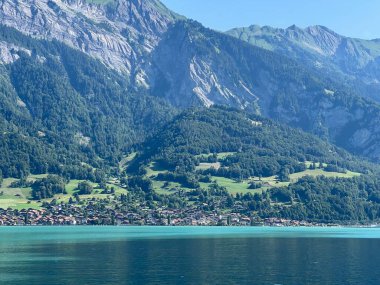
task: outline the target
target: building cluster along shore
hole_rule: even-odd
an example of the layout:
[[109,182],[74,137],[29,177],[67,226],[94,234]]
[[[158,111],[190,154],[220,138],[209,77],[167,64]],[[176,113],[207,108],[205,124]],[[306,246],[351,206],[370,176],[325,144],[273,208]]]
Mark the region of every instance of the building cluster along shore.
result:
[[51,206],[46,209],[25,209],[21,210],[11,209],[0,209],[0,226],[21,226],[88,225],[142,225],[151,226],[279,226],[328,226],[324,224],[290,220],[277,218],[255,219],[239,213],[218,214],[213,212],[208,213],[195,209],[190,208],[182,210],[155,209],[143,208],[137,212],[135,211],[107,209],[97,209],[90,205],[85,208],[72,204]]

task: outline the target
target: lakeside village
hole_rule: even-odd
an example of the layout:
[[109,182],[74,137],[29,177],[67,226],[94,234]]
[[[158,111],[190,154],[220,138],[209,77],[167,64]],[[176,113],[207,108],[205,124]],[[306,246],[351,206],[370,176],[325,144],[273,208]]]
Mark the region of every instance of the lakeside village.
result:
[[190,209],[186,212],[177,210],[173,211],[161,209],[152,211],[147,209],[142,209],[143,215],[130,212],[119,212],[101,213],[91,212],[86,216],[82,214],[79,208],[75,207],[71,207],[64,209],[57,206],[49,209],[9,210],[0,209],[0,226],[57,226],[90,225],[99,225],[136,226],[262,226],[285,227],[305,227],[328,226],[337,226],[337,225],[317,223],[311,223],[304,221],[298,221],[276,218],[268,218],[261,220],[255,220],[238,213],[232,213],[228,215],[219,215],[215,213],[203,213],[194,209]]
[[[74,190],[66,191],[64,181],[58,176],[50,175],[45,178],[38,179],[33,182],[26,181],[21,186],[20,181],[12,182],[8,187],[21,187],[25,184],[31,188],[30,197],[34,200],[28,199],[25,204],[14,207],[0,208],[0,226],[73,226],[77,225],[108,226],[261,226],[284,227],[310,227],[351,226],[351,223],[340,223],[336,224],[330,219],[322,221],[297,220],[281,211],[285,208],[289,208],[297,202],[292,199],[285,199],[283,190],[260,192],[231,195],[226,188],[214,182],[209,185],[207,189],[198,188],[191,190],[185,190],[176,187],[172,187],[170,194],[160,193],[154,190],[152,181],[144,177],[133,177],[123,180],[120,188],[118,181],[109,184],[103,183],[96,184],[85,181],[80,181]],[[358,225],[354,226],[369,226],[364,224]],[[128,186],[129,191],[125,191]]]
[[297,227],[301,226],[305,227],[318,226],[335,226],[331,224],[311,223],[304,221],[298,221],[276,218],[268,218],[264,219],[248,217],[247,215],[236,212],[221,214],[214,211],[207,212],[197,206],[191,207],[186,207],[182,209],[171,210],[165,207],[154,209],[144,206],[138,209],[128,209],[121,207],[108,208],[94,199],[88,199],[85,206],[73,203],[63,204],[56,204],[52,203],[40,209],[0,209],[0,226],[48,226],[101,225],[134,226],[272,226],[283,227],[292,226]]

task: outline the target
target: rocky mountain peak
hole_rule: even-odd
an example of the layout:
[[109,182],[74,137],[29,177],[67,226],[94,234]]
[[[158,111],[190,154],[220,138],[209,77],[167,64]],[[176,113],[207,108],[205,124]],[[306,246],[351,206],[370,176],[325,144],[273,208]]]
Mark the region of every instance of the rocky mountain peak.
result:
[[300,44],[314,50],[322,55],[329,56],[333,55],[339,47],[342,37],[336,33],[323,26],[311,26],[304,29],[298,27],[294,25],[286,29],[283,34],[288,38],[299,43]]
[[160,2],[156,0],[119,0],[109,1],[102,4],[96,4],[81,0],[0,0],[0,14],[1,24],[12,27],[25,34],[38,38],[50,40],[54,39],[63,42],[100,60],[107,65],[117,70],[130,74],[134,73],[143,55],[152,51],[159,41],[162,33],[166,31],[168,27],[178,16],[170,11]]
[[329,34],[338,37],[343,37],[332,30],[324,26],[320,25],[313,25],[315,26],[310,26],[304,29],[305,31],[314,36],[317,36],[323,34]]
[[303,29],[299,27],[294,24],[290,26],[285,30],[290,31],[302,32],[303,30]]

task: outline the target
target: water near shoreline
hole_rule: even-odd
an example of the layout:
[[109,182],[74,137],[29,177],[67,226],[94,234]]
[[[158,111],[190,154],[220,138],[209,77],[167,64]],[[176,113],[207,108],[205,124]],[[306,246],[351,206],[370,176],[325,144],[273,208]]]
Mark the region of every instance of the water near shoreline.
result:
[[380,228],[250,228],[146,227],[20,227],[18,228],[0,228],[0,284],[166,284],[343,284],[356,284],[377,285],[380,281],[380,273],[378,269],[380,262]]

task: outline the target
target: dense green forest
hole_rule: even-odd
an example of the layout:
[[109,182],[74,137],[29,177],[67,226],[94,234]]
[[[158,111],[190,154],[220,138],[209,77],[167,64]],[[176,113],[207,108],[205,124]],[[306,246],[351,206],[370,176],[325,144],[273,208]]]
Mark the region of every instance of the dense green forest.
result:
[[134,144],[143,141],[147,133],[158,128],[173,117],[175,113],[174,109],[162,101],[143,94],[129,89],[128,81],[121,75],[107,68],[99,62],[61,43],[33,39],[5,26],[0,26],[0,39],[24,48],[25,50],[13,51],[20,59],[0,69],[0,134],[3,138],[0,142],[0,167],[5,177],[19,177],[31,173],[35,174],[48,172],[67,175],[72,178],[81,178],[83,171],[87,172],[89,167],[106,169],[117,165],[123,154],[132,148]]
[[[380,195],[380,183],[377,178],[366,176],[349,179],[330,179],[322,177],[314,178],[306,177],[294,184],[286,188],[279,188],[271,190],[269,194],[272,200],[278,202],[285,203],[285,206],[274,206],[272,215],[298,220],[307,219],[317,221],[335,221],[344,220],[348,221],[375,220],[380,217]],[[253,203],[250,207],[260,209],[260,203],[257,204]],[[271,215],[264,210],[261,215]]]
[[363,173],[376,171],[377,167],[369,163],[363,162],[345,151],[302,131],[290,128],[261,117],[241,111],[224,107],[214,107],[207,109],[193,109],[185,111],[163,129],[149,139],[143,144],[141,152],[129,167],[129,171],[136,173],[141,172],[148,163],[154,161],[167,170],[178,173],[195,172],[197,166],[202,162],[216,162],[215,154],[226,152],[233,153],[221,160],[221,167],[217,169],[213,168],[199,172],[206,174],[236,179],[244,179],[254,176],[267,177],[280,174],[283,170],[289,174],[304,171],[306,167],[304,163],[308,161],[320,164],[326,164],[340,171],[349,170]]

